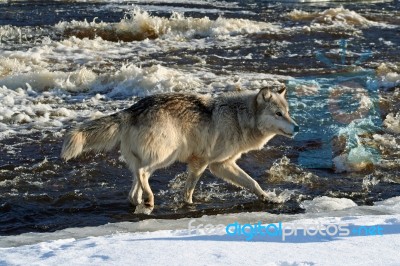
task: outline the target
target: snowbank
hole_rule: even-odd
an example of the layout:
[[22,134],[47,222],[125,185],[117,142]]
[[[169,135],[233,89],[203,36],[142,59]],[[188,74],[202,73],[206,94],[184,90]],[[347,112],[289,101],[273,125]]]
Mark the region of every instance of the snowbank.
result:
[[[305,203],[307,213],[294,215],[275,215],[267,213],[245,213],[211,216],[206,216],[197,219],[161,220],[147,220],[137,223],[121,223],[89,228],[68,229],[48,234],[29,234],[0,238],[2,246],[14,246],[0,249],[0,264],[21,265],[27,262],[31,265],[59,265],[74,264],[119,265],[123,264],[146,265],[219,265],[226,264],[237,265],[245,263],[252,265],[358,265],[374,265],[378,264],[393,265],[398,263],[398,251],[400,247],[400,196],[377,203],[373,206],[358,206],[350,200],[321,197]],[[269,235],[258,235],[248,242],[244,235],[228,235],[224,227],[211,231],[203,228],[207,224],[218,224],[227,225],[236,222],[243,224],[255,224],[258,220],[277,227],[281,224],[286,230],[291,226],[306,226],[325,228],[328,234],[310,234],[316,230],[300,231],[283,239]],[[341,236],[327,228],[349,228],[348,235]],[[20,245],[31,241],[44,241],[46,236],[55,239],[28,245]],[[193,225],[192,230],[188,229],[189,224]]]

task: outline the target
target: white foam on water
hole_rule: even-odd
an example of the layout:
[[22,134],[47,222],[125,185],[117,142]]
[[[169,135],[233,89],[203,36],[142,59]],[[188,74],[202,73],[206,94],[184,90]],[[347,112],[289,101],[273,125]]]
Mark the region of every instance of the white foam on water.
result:
[[311,185],[320,181],[318,176],[306,171],[300,167],[295,164],[290,162],[290,159],[284,156],[280,159],[276,160],[268,171],[269,175],[269,182],[289,182],[297,184],[307,184]]
[[112,91],[109,94],[110,97],[121,94],[125,96],[130,95],[145,96],[150,94],[166,92],[193,92],[200,91],[203,85],[201,80],[188,73],[187,73],[157,65],[147,68],[142,68],[132,65],[123,66],[123,67],[111,77],[112,83],[107,85],[113,87]]
[[21,44],[22,40],[22,32],[20,28],[15,26],[7,25],[3,25],[5,26],[0,26],[0,44],[2,41],[6,41],[12,39],[17,39]]
[[229,76],[217,76],[209,72],[202,70],[192,73],[158,65],[147,67],[139,67],[133,64],[122,65],[119,69],[112,72],[99,74],[85,67],[70,72],[66,71],[50,71],[37,65],[30,65],[37,71],[25,72],[29,67],[21,63],[21,68],[14,68],[13,73],[0,79],[0,122],[6,125],[0,131],[0,137],[8,136],[15,131],[23,132],[23,128],[33,130],[42,128],[57,129],[70,121],[79,118],[97,117],[98,107],[102,108],[107,113],[114,112],[116,106],[119,109],[128,107],[132,104],[131,97],[152,95],[156,93],[179,92],[191,92],[214,93],[229,90],[233,91],[255,89],[274,83],[278,76],[265,74],[243,73],[233,78]]
[[46,69],[29,73],[23,73],[17,74],[1,79],[0,80],[0,84],[7,87],[13,89],[22,88],[26,88],[29,86],[27,84],[32,87],[39,91],[50,90],[56,88],[61,88],[67,91],[74,92],[84,92],[89,90],[94,87],[94,83],[97,79],[97,75],[92,71],[84,67],[73,72],[50,71]]
[[[189,4],[208,5],[213,5],[223,7],[237,7],[237,3],[228,2],[224,1],[206,0],[154,0],[150,1],[146,0],[76,0],[76,2],[95,2],[120,3],[124,3],[126,2],[131,3],[142,4],[142,3],[146,4],[150,2],[153,4]],[[55,0],[61,2],[66,0]]]
[[394,64],[390,63],[382,63],[377,67],[376,72],[379,83],[379,86],[385,88],[390,88],[395,87],[395,86],[400,84],[400,67]]
[[[0,130],[0,139],[15,133],[28,133],[32,130],[45,129],[58,129],[72,120],[99,116],[97,108],[102,107],[102,115],[132,105],[131,97],[170,92],[191,92],[216,93],[220,91],[256,89],[269,84],[277,79],[288,79],[284,76],[253,73],[241,73],[230,75],[216,75],[205,68],[207,59],[197,57],[198,63],[183,69],[177,69],[161,65],[154,61],[144,68],[140,66],[140,56],[146,56],[155,52],[167,52],[182,47],[210,47],[214,44],[203,39],[191,39],[187,41],[178,41],[174,38],[161,38],[127,43],[106,41],[99,37],[91,39],[72,36],[60,41],[48,40],[43,44],[24,50],[5,50],[0,52],[0,121],[3,125]],[[222,18],[212,21],[207,18],[196,20],[191,18],[179,17],[167,19],[153,17],[141,10],[135,10],[141,21],[149,20],[154,24],[170,23],[176,31],[182,27],[190,32],[192,27],[205,32],[212,30],[217,34],[230,33],[230,29],[247,32],[246,27],[241,27],[229,20]],[[241,42],[241,36],[232,36],[226,40],[217,41],[223,45],[236,45]],[[250,22],[238,20],[238,24],[249,25],[249,32],[259,29]],[[132,18],[120,20],[119,26],[129,28]],[[107,28],[110,24],[102,23],[92,23]],[[130,58],[133,62],[122,63],[123,58]]]
[[380,180],[376,179],[376,177],[374,176],[368,175],[363,178],[362,185],[363,190],[367,192],[370,192],[372,188],[378,184],[379,184]]
[[383,124],[387,129],[388,130],[393,133],[400,134],[400,112],[395,113],[397,114],[391,113],[388,114],[383,122]]
[[386,24],[382,23],[375,22],[367,19],[361,15],[354,11],[341,7],[331,8],[318,12],[308,12],[300,10],[294,10],[288,13],[287,15],[290,19],[298,21],[310,21],[313,26],[318,24],[323,25],[350,26],[364,27],[373,26],[387,26]]
[[[214,199],[223,200],[228,200],[232,198],[232,197],[245,199],[252,200],[258,199],[254,194],[243,188],[238,191],[234,191],[234,192],[227,190],[225,186],[218,181],[207,183],[200,181],[195,192],[194,197],[196,201],[206,202],[210,202]],[[177,174],[173,179],[168,182],[168,190],[160,190],[157,194],[157,196],[170,197],[174,203],[174,209],[182,208],[184,202],[183,197],[184,193],[183,192],[187,177],[187,172]],[[293,196],[294,192],[287,189],[279,192],[275,190],[267,190],[266,192],[269,201],[276,203],[283,203],[288,201]]]
[[148,38],[152,39],[164,36],[164,38],[192,38],[196,36],[207,37],[216,37],[228,35],[236,35],[254,33],[264,31],[277,31],[279,27],[270,23],[252,21],[245,19],[232,19],[220,17],[213,21],[207,17],[197,18],[185,17],[182,13],[173,12],[170,18],[166,18],[153,16],[138,7],[134,7],[120,22],[114,23],[96,22],[95,20],[91,22],[83,21],[61,22],[56,25],[56,29],[67,34],[70,32],[76,35],[86,37],[91,37],[96,35],[109,40],[116,41],[120,40],[127,41],[143,40]]
[[[232,5],[230,8],[226,5],[217,5],[219,6],[207,4],[204,8],[199,7],[181,6],[166,6],[162,4],[159,5],[155,4],[149,5],[146,3],[138,3],[134,3],[140,5],[140,9],[150,12],[166,12],[171,11],[182,13],[193,12],[200,13],[213,14],[211,13],[220,14],[228,14],[232,13],[239,14],[255,14],[254,12],[246,10],[242,10]],[[111,4],[103,8],[104,9],[117,6],[119,8],[123,7],[120,5]],[[126,5],[126,9],[130,9],[131,5]]]

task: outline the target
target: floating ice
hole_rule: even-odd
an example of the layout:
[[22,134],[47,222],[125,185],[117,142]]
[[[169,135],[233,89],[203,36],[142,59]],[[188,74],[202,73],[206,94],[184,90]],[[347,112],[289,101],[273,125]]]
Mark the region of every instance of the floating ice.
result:
[[396,197],[390,198],[389,199],[382,201],[374,203],[374,206],[376,206],[388,212],[396,214],[400,213],[400,196]]
[[339,152],[341,153],[332,160],[335,166],[335,171],[339,173],[342,172],[346,172],[361,171],[371,169],[374,165],[379,164],[380,160],[379,152],[373,147],[368,147],[361,136],[364,135],[372,135],[378,128],[370,118],[364,119],[357,119],[353,121],[345,127],[340,129],[338,133],[339,136],[344,138],[346,142],[345,149]]
[[353,207],[357,206],[358,205],[351,200],[346,198],[332,198],[325,196],[321,196],[323,197],[317,197],[312,200],[306,200],[301,203],[301,207],[307,210],[305,211],[308,212],[320,212],[335,211]]

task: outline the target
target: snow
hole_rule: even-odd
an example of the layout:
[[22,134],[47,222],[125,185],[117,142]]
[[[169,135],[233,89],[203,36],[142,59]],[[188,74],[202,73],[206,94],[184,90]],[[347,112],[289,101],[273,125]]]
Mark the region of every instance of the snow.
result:
[[[307,211],[303,214],[287,215],[276,215],[263,212],[230,214],[203,217],[196,219],[185,218],[176,220],[146,220],[135,223],[124,222],[96,227],[71,228],[52,233],[33,233],[16,236],[0,237],[0,265],[20,265],[28,263],[32,265],[119,265],[123,264],[144,265],[241,265],[245,263],[249,265],[398,265],[400,260],[399,250],[400,246],[400,196],[376,203],[372,206],[358,206],[349,199],[335,199],[327,197],[320,197],[304,202]],[[283,225],[286,230],[294,225],[326,228],[347,227],[350,233],[345,236],[331,233],[327,235],[317,234],[306,234],[300,230],[297,235],[290,235],[285,238],[257,235],[249,242],[244,235],[227,235],[224,227],[218,228],[219,224],[227,225],[236,222],[240,224],[255,224],[258,220],[263,224]],[[371,228],[381,228],[373,233],[365,233]],[[214,226],[213,230],[203,229],[208,223],[208,229]],[[190,223],[192,228],[188,229]]]
[[340,210],[355,206],[357,206],[352,200],[344,198],[332,198],[324,196],[320,197],[318,197],[313,199],[312,201],[308,200],[304,201],[301,205],[306,211],[319,212],[323,211],[336,210]]

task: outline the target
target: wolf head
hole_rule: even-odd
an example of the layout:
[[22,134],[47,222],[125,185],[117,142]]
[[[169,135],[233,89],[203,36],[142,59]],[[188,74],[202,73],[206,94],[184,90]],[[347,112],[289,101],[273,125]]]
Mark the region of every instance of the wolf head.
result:
[[281,135],[288,137],[292,137],[299,131],[299,127],[295,121],[290,117],[288,105],[286,98],[286,89],[285,87],[277,92],[273,92],[270,88],[264,88],[260,90],[256,97],[257,111],[257,127],[261,132],[266,133],[273,133]]

